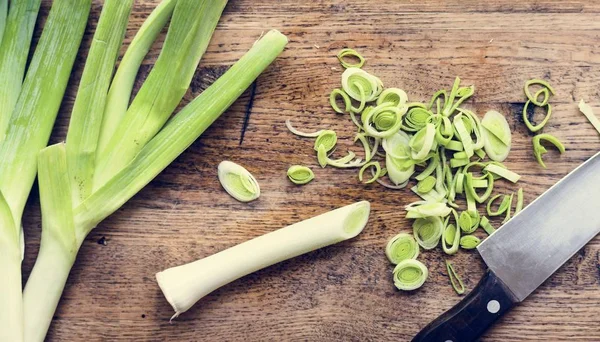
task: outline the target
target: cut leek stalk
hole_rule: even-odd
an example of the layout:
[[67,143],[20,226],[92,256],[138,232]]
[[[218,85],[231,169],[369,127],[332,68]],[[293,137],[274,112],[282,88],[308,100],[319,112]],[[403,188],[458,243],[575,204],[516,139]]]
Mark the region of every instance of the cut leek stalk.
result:
[[178,1],[175,7],[171,24],[162,50],[154,67],[113,134],[105,148],[99,151],[96,172],[94,176],[94,189],[98,189],[124,168],[157,133],[167,121],[183,97],[188,88],[201,57],[205,51],[227,1],[223,0],[204,0],[200,1]]
[[249,202],[257,199],[260,195],[260,188],[258,183],[252,174],[243,167],[235,163],[228,161],[222,161],[218,167],[218,177],[221,184],[228,194],[240,202]]
[[185,312],[200,299],[215,290],[246,275],[274,264],[323,247],[355,237],[362,231],[367,223],[370,212],[370,204],[366,201],[362,201],[320,215],[261,236],[202,259],[185,265],[171,268],[156,274],[157,281],[164,295],[175,311],[174,318]]

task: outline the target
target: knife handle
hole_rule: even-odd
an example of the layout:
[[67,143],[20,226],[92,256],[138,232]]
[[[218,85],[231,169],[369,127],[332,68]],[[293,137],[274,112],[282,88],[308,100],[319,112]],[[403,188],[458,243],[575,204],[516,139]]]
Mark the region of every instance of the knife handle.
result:
[[462,300],[452,308],[433,321],[424,328],[413,338],[413,342],[425,341],[430,342],[460,342],[475,341],[502,315],[508,311],[518,302],[503,282],[489,269],[475,288]]

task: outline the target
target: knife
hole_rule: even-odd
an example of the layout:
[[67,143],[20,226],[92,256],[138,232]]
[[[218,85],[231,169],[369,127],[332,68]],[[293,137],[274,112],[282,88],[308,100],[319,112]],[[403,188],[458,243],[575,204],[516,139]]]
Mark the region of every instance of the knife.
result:
[[600,232],[600,153],[598,153],[553,186],[486,239],[477,248],[488,268],[483,278],[471,293],[455,306],[433,321],[417,334],[412,341],[464,342],[477,340],[496,320],[518,303],[522,301],[588,242]]

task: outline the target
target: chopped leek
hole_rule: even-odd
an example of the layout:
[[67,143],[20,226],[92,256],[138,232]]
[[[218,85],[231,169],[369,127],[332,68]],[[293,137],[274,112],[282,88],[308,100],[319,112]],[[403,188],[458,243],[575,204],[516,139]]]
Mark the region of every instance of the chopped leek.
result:
[[313,172],[310,168],[304,166],[298,165],[293,165],[287,170],[287,175],[291,182],[295,184],[300,185],[306,184],[313,180],[315,176]]
[[214,290],[255,271],[308,252],[355,237],[362,231],[367,223],[370,212],[369,202],[363,201],[340,208],[280,229],[245,242],[215,254],[188,264],[171,268],[156,274],[157,281],[164,295],[175,311],[174,319],[187,310],[196,302]]
[[421,287],[428,278],[428,271],[424,264],[414,259],[407,259],[397,264],[393,271],[394,286],[400,290],[407,291],[411,291]]
[[585,103],[583,99],[579,101],[579,108],[580,110],[586,117],[594,127],[599,134],[600,132],[600,121],[594,113],[593,108],[586,103]]
[[450,279],[451,285],[455,292],[459,295],[460,295],[464,294],[465,290],[465,288],[461,278],[458,275],[450,262],[446,260],[446,266],[449,279]]
[[402,261],[408,259],[416,259],[419,254],[419,245],[411,235],[406,233],[400,233],[390,239],[387,244],[385,252],[389,260],[392,264],[396,265]]
[[260,188],[258,183],[251,173],[247,171],[244,167],[229,161],[222,161],[218,167],[218,177],[221,184],[228,194],[240,202],[249,202],[257,199],[260,195]]
[[413,235],[418,244],[425,249],[428,250],[432,249],[436,247],[443,233],[444,227],[442,220],[439,216],[428,216],[430,217],[418,218],[413,222]]
[[477,237],[473,235],[468,235],[461,237],[460,242],[460,244],[461,248],[466,249],[473,249],[477,247],[481,242],[481,240]]
[[534,155],[539,164],[544,168],[547,168],[542,158],[545,153],[547,153],[547,149],[542,145],[542,142],[545,141],[550,143],[556,147],[561,154],[565,152],[565,148],[563,144],[555,137],[549,134],[540,134],[532,138],[533,143],[533,147]]
[[[365,61],[364,57],[362,56],[357,52],[353,49],[349,48],[344,48],[346,49],[342,49],[338,54],[337,57],[341,64],[344,68],[360,68],[364,65]],[[354,58],[358,59],[358,63],[353,64],[346,61],[347,56],[348,57]]]

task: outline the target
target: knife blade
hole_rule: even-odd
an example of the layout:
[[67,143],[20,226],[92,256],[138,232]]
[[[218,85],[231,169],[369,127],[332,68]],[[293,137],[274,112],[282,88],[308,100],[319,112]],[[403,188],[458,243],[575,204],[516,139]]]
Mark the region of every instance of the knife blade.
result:
[[454,307],[433,321],[417,334],[412,341],[464,342],[477,340],[499,317],[528,296],[588,242],[600,232],[600,152],[567,175],[486,239],[477,248],[488,268],[484,276],[475,289]]

